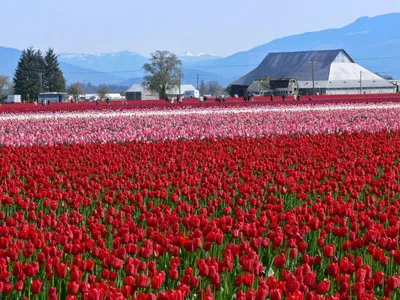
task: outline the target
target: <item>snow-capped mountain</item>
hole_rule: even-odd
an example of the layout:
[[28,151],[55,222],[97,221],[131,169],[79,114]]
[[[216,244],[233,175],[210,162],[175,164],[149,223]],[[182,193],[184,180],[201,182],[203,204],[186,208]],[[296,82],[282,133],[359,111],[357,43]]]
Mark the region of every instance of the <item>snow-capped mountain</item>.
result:
[[[101,72],[105,72],[128,79],[129,78],[143,77],[143,65],[148,62],[148,58],[133,51],[120,51],[122,52],[102,53],[59,53],[59,61],[67,63],[83,68],[92,69]],[[184,67],[191,67],[199,63],[203,65],[205,61],[208,64],[221,58],[213,54],[186,52],[178,58],[182,61]]]
[[212,57],[218,57],[214,54],[202,53],[195,53],[187,51],[182,55],[180,56],[183,57],[201,57],[205,56]]
[[143,75],[142,67],[149,59],[133,51],[120,51],[122,52],[102,53],[59,53],[59,61],[67,63],[83,68],[86,68],[95,70],[99,72],[106,72],[116,76],[125,78],[138,77]]
[[400,25],[400,13],[393,13],[372,17],[363,17],[348,25],[341,28],[328,29],[320,31],[304,33],[280,38],[246,51],[240,52],[224,58],[213,61],[211,65],[209,64],[204,68],[199,65],[197,67],[206,71],[212,70],[212,73],[223,76],[228,72],[231,74],[236,74],[236,79],[256,68],[266,56],[271,52],[281,52],[336,49],[343,49],[364,67],[374,72],[390,75],[394,77],[400,77],[400,61],[398,58],[400,51],[400,32],[398,29]]
[[[124,78],[107,73],[101,72],[96,71],[92,69],[79,67],[78,66],[61,61],[60,63],[60,67],[63,72],[65,77],[69,83],[78,82],[90,82],[97,85],[103,83],[113,84],[117,84],[124,80]],[[10,81],[12,79],[20,57],[22,52],[18,49],[3,47],[0,46],[0,75],[5,75],[10,77]]]
[[[374,17],[363,17],[344,27],[300,34],[280,38],[263,45],[223,58],[211,54],[187,52],[178,57],[182,60],[185,76],[185,83],[197,84],[197,74],[200,80],[208,81],[215,80],[225,84],[239,78],[253,69],[262,61],[269,52],[334,49],[343,48],[357,61],[363,66],[374,72],[400,77],[400,61],[397,56],[400,51],[400,13],[395,13]],[[111,53],[88,53],[84,54],[68,53],[61,53],[58,59],[62,62],[61,66],[69,82],[85,80],[94,84],[101,82],[108,82],[113,83],[118,80],[123,81],[130,78],[136,78],[140,81],[143,76],[143,64],[148,62],[148,58],[132,51],[123,51]],[[7,75],[12,77],[20,55],[20,50],[0,47],[0,75]],[[73,66],[81,69],[74,70]]]
[[185,66],[193,66],[193,65],[198,63],[207,61],[209,63],[221,58],[221,57],[214,55],[216,54],[200,53],[195,53],[187,51],[185,53],[179,56],[179,58]]
[[94,52],[84,53],[60,53],[59,56],[64,58],[65,59],[74,59],[85,60],[89,61],[95,59],[106,57],[115,57],[131,55],[131,56],[135,56],[139,55],[138,53],[131,51],[128,50],[119,52],[103,53],[98,53]]

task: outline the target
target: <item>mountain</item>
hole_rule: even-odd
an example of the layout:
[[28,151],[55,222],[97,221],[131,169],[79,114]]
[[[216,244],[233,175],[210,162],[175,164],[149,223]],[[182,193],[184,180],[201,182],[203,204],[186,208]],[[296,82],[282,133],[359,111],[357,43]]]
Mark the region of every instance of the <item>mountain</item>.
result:
[[[111,74],[99,72],[91,69],[83,68],[64,62],[60,62],[60,67],[63,72],[68,84],[76,81],[83,82],[91,82],[97,85],[101,83],[115,84],[120,82],[124,80],[124,78]],[[17,49],[4,47],[0,47],[0,75],[4,75],[9,76],[12,81],[12,79],[20,57],[22,52]]]
[[[73,53],[59,53],[59,59],[60,61],[83,68],[93,69],[100,72],[106,72],[125,79],[134,78],[140,78],[144,76],[143,65],[149,61],[149,59],[132,51],[120,51],[122,52],[104,53],[83,53],[79,54]],[[196,64],[202,62],[207,62],[207,64],[221,58],[212,54],[205,54],[203,53],[197,54],[189,52],[185,52],[184,54],[178,57],[182,62],[184,67],[192,67]]]
[[183,71],[184,76],[182,80],[182,84],[193,84],[196,88],[197,84],[197,78],[198,80],[198,84],[200,85],[201,80],[205,80],[203,82],[216,81],[219,83],[224,86],[229,85],[230,81],[223,77],[203,70],[187,68],[184,67],[182,71]]
[[[121,51],[123,52],[100,54],[93,53],[85,54],[79,54],[63,53],[59,55],[60,67],[68,83],[79,82],[85,82],[97,85],[102,83],[127,85],[142,82],[144,74],[142,70],[143,64],[149,61],[147,58],[130,51]],[[21,54],[21,50],[10,48],[0,47],[0,74],[9,76],[12,79]],[[184,83],[197,84],[197,74],[199,74],[199,80],[209,81],[214,80],[222,84],[226,84],[231,81],[222,77],[203,70],[199,70],[191,68],[183,68],[184,78]],[[186,53],[184,57],[193,62],[207,60],[215,56],[202,54],[198,55]]]
[[361,65],[372,71],[395,77],[400,77],[400,32],[398,29],[400,26],[400,13],[394,13],[373,17],[363,17],[348,25],[341,28],[331,29],[294,35],[274,40],[270,42],[246,51],[237,53],[228,57],[219,59],[212,62],[210,66],[204,67],[199,66],[200,69],[225,77],[236,75],[237,79],[249,72],[258,66],[268,53],[274,52],[316,50],[339,49],[345,49],[353,59]]
[[[217,75],[202,70],[186,68],[183,68],[182,71],[184,75],[182,79],[182,84],[191,84],[196,87],[198,82],[199,86],[202,79],[204,82],[215,81],[216,81],[221,84],[221,85],[226,86],[232,81],[232,78],[227,79]],[[141,77],[134,77],[136,78],[131,78],[121,82],[121,85],[126,85],[139,84],[143,82],[143,78]]]
[[[400,13],[395,13],[373,17],[363,17],[348,25],[341,28],[331,29],[294,35],[277,39],[249,50],[237,53],[228,57],[223,58],[210,54],[196,54],[187,52],[179,56],[183,63],[185,83],[197,84],[197,74],[199,74],[199,81],[217,81],[221,84],[225,85],[239,78],[257,67],[269,52],[339,49],[345,49],[354,60],[373,72],[400,78],[400,25]],[[144,63],[148,62],[148,58],[130,50],[111,53],[90,53],[86,54],[60,53],[59,60],[68,82],[85,80],[94,84],[105,83],[133,83],[141,82],[144,74],[142,68]],[[12,76],[19,58],[20,50],[0,47],[0,74]]]
[[13,76],[21,54],[21,51],[20,51],[16,49],[3,47],[0,46],[0,75],[4,75],[9,76],[12,81]]
[[126,79],[119,84],[126,86],[130,86],[134,84],[141,84],[143,81],[143,77],[136,77],[134,78]]
[[178,56],[178,57],[182,62],[184,66],[193,66],[199,63],[207,62],[209,63],[221,58],[213,54],[199,53],[198,54],[186,51],[183,55]]
[[59,59],[60,61],[83,68],[90,69],[100,72],[104,72],[109,73],[115,76],[124,78],[124,79],[143,76],[143,72],[142,68],[145,63],[148,62],[148,58],[145,57],[132,51],[120,51],[122,52],[104,53],[89,53],[85,54],[67,53],[59,53]]
[[65,62],[60,62],[60,67],[66,79],[68,84],[76,82],[89,82],[95,85],[98,85],[103,83],[110,84],[118,84],[122,82],[124,78],[109,73],[103,72],[99,72],[94,70],[82,68]]

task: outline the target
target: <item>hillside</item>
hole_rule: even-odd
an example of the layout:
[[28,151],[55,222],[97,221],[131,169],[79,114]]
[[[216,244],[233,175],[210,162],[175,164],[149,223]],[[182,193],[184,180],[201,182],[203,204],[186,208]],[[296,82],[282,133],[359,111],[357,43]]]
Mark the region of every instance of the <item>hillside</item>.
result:
[[124,78],[108,73],[104,72],[100,72],[75,66],[64,62],[60,62],[60,67],[63,72],[64,76],[66,79],[68,84],[75,82],[90,82],[95,85],[98,85],[103,83],[110,84],[118,84],[122,82]]
[[[294,35],[277,39],[244,52],[240,52],[225,58],[221,58],[210,54],[196,54],[188,52],[178,57],[183,61],[185,83],[197,84],[197,73],[200,80],[209,81],[215,80],[221,84],[226,85],[254,69],[265,57],[269,52],[312,50],[344,49],[361,65],[374,72],[400,78],[400,26],[400,13],[395,13],[373,17],[363,17],[348,25],[341,28],[331,29]],[[122,51],[113,53],[91,53],[85,54],[61,53],[59,57],[66,78],[69,82],[85,80],[94,84],[105,83],[115,83],[140,82],[143,75],[142,65],[147,62],[148,58],[132,51]],[[16,49],[0,47],[0,73],[12,77],[20,55],[20,51]]]
[[[86,79],[86,82],[91,82],[97,85],[101,83],[106,83],[113,84],[119,83],[124,80],[124,78],[111,74],[100,72],[90,69],[77,66],[64,62],[60,62],[60,67],[63,72],[66,79],[67,79],[67,83],[77,82],[75,81],[84,82]],[[21,51],[17,49],[4,47],[0,47],[0,75],[4,75],[9,76],[12,81],[12,79],[20,57]]]
[[4,75],[8,76],[12,78],[19,60],[21,53],[22,52],[16,49],[3,47],[0,46],[0,75]]
[[211,62],[211,66],[203,68],[200,65],[198,68],[215,73],[224,77],[234,74],[238,78],[255,68],[269,52],[295,51],[308,50],[322,50],[343,48],[359,63],[363,66],[372,71],[391,75],[395,77],[400,77],[400,32],[398,29],[400,26],[400,13],[395,13],[373,17],[363,17],[348,25],[342,28],[324,30],[316,32],[312,32],[280,38],[254,48],[250,50],[234,54],[234,55]]
[[145,57],[132,51],[120,51],[122,52],[106,53],[91,53],[85,54],[63,53],[59,54],[59,61],[83,68],[90,69],[100,72],[105,72],[124,79],[135,77],[143,76],[142,66],[149,60]]

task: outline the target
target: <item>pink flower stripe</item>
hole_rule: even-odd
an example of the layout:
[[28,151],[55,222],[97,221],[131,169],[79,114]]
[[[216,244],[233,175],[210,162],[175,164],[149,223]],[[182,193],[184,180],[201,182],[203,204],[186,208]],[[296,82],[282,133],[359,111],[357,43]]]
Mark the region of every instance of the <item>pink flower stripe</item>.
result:
[[171,140],[212,139],[246,137],[258,138],[266,136],[308,134],[308,135],[353,132],[375,132],[400,130],[398,116],[400,112],[400,104],[387,104],[288,106],[277,108],[267,106],[247,107],[222,107],[166,109],[150,109],[114,111],[56,112],[4,114],[0,116],[0,144],[13,146],[34,145],[43,145],[110,142]]

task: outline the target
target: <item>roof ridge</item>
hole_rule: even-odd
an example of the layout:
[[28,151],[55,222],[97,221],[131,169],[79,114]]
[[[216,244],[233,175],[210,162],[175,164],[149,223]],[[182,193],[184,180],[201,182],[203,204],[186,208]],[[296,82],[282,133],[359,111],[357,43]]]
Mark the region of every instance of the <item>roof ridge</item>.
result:
[[308,50],[290,51],[283,51],[273,52],[269,52],[268,55],[271,54],[285,54],[302,53],[307,53],[324,52],[337,52],[346,51],[343,49],[341,49],[337,48],[339,49],[335,49],[317,50]]

